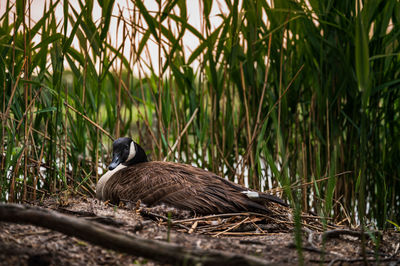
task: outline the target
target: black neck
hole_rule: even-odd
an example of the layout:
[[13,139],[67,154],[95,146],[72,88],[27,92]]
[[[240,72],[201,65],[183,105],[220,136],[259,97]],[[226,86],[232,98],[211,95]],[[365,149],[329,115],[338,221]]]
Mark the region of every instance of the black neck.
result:
[[131,165],[144,162],[148,162],[148,159],[145,152],[141,146],[140,146],[136,143],[134,143],[136,150],[136,155],[130,160],[124,163],[124,164],[128,166]]

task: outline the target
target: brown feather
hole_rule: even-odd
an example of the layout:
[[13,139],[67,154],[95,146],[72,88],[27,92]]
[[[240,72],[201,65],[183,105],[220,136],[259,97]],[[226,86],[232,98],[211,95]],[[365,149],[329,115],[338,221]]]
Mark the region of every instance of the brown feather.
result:
[[[107,181],[103,188],[103,200],[109,200],[114,203],[118,203],[120,200],[135,202],[139,200],[148,206],[152,206],[164,203],[175,207],[192,211],[201,214],[205,214],[235,212],[252,211],[268,213],[268,209],[264,205],[249,199],[246,195],[240,192],[249,190],[241,186],[220,177],[211,172],[188,165],[168,162],[153,161],[140,163],[129,166],[118,171]],[[274,198],[273,196],[258,192],[261,194]]]

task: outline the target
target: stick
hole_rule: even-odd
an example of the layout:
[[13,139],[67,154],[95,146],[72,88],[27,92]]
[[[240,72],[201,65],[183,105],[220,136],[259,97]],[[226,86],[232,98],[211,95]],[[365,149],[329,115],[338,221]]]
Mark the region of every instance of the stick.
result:
[[37,207],[15,204],[8,204],[0,203],[0,221],[35,225],[54,230],[63,233],[67,235],[76,237],[102,247],[137,256],[139,256],[163,263],[192,265],[196,264],[209,265],[268,265],[268,262],[262,259],[247,255],[236,254],[220,251],[210,250],[206,250],[195,248],[190,249],[174,244],[142,238],[133,235],[129,235],[124,231],[114,228],[91,222],[78,218],[69,216],[45,209]]
[[245,219],[238,223],[237,223],[234,225],[225,230],[218,233],[213,236],[216,237],[227,232],[229,232],[229,231],[234,229],[241,225],[243,223],[247,221],[248,219],[249,221],[249,217],[246,217]]

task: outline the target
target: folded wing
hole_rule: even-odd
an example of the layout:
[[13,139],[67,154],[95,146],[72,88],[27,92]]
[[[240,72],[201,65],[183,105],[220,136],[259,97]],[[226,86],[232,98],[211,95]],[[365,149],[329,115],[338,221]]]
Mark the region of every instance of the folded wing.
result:
[[198,168],[189,165],[165,162],[154,161],[134,165],[123,169],[114,174],[107,182],[104,188],[103,194],[105,198],[115,203],[122,201],[126,201],[135,202],[139,200],[146,205],[151,206],[163,203],[169,205],[182,209],[189,210],[199,214],[208,214],[252,211],[264,213],[268,213],[268,209],[262,203],[262,198],[284,204],[279,198],[261,192],[259,197],[256,201],[244,193],[248,189],[229,181],[221,178],[211,172]]

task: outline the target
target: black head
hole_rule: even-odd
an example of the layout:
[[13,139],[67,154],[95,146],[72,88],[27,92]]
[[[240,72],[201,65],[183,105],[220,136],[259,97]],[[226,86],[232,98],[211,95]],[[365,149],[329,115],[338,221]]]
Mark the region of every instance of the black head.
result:
[[113,146],[113,158],[111,163],[108,168],[111,170],[115,169],[120,163],[127,166],[137,163],[144,162],[148,161],[147,157],[143,149],[136,143],[132,139],[127,137],[123,137],[118,139],[114,141]]

